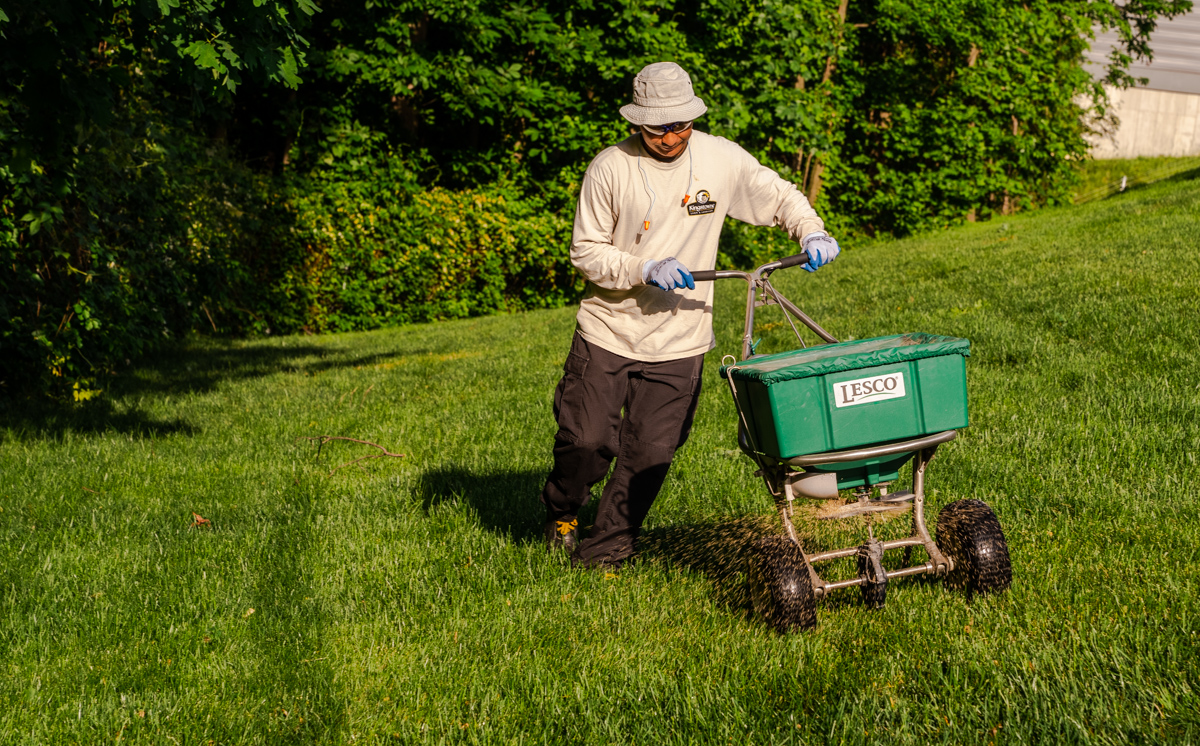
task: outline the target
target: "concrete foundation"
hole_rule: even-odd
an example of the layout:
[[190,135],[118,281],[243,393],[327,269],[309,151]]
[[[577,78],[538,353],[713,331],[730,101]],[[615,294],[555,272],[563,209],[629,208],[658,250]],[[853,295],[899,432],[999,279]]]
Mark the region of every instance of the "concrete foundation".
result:
[[1106,136],[1091,138],[1094,144],[1092,154],[1096,159],[1135,158],[1141,156],[1183,156],[1200,155],[1200,95],[1196,94],[1135,88],[1123,90],[1109,90],[1109,96],[1119,121],[1116,131]]

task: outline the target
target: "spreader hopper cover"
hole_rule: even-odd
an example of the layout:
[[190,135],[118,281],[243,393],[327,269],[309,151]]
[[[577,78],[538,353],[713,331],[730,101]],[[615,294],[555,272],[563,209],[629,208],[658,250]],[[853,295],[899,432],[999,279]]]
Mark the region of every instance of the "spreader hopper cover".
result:
[[721,369],[722,378],[732,374],[739,402],[757,449],[780,459],[922,436],[968,425],[965,357],[971,353],[969,340],[921,333],[911,333],[824,345],[772,355],[758,356]]

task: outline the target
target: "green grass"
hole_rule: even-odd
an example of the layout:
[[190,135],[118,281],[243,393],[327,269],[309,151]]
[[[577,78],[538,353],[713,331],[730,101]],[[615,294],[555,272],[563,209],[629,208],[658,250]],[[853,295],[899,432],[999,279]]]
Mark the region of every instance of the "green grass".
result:
[[1078,204],[1108,197],[1121,191],[1122,178],[1126,179],[1125,189],[1130,189],[1144,186],[1200,169],[1200,156],[1181,157],[1142,157],[1131,159],[1088,160],[1082,164],[1079,171],[1080,182],[1072,193],[1072,201]]
[[[540,547],[540,490],[553,434],[551,396],[574,324],[570,309],[357,334],[194,345],[132,369],[100,401],[75,411],[8,405],[0,432],[0,741],[7,743],[785,743],[1148,743],[1200,741],[1200,500],[1200,351],[1199,180],[1178,179],[1082,206],[1001,219],[930,236],[861,246],[813,276],[795,270],[778,275],[780,286],[839,337],[924,331],[968,337],[972,424],[929,467],[932,508],[973,496],[996,508],[1015,564],[1012,592],[971,601],[922,578],[894,582],[884,611],[868,612],[851,589],[821,604],[816,632],[780,637],[749,616],[740,587],[740,543],[765,523],[771,501],[734,444],[734,410],[715,373],[721,354],[735,350],[741,311],[738,287],[718,290],[718,349],[709,357],[697,423],[649,519],[643,563],[617,574],[572,570]],[[334,442],[316,462],[314,445],[296,438],[320,433],[365,438],[407,454],[328,474],[329,469],[370,449]],[[787,348],[786,328],[767,308],[764,351]],[[845,530],[806,528],[815,547],[846,540]],[[212,523],[189,529],[193,510]]]

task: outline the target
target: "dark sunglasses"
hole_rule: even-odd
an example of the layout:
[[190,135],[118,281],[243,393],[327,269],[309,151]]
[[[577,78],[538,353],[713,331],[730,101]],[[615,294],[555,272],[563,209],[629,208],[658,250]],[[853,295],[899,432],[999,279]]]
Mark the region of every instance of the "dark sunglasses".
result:
[[669,132],[680,134],[691,128],[693,123],[692,121],[682,121],[658,126],[646,125],[641,125],[643,130],[648,134],[656,136],[662,136]]

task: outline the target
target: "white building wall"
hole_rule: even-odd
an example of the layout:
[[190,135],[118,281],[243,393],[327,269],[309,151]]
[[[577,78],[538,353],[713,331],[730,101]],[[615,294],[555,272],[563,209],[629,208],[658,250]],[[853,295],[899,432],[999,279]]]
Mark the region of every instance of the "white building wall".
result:
[[[1149,42],[1155,56],[1150,64],[1136,63],[1130,66],[1129,73],[1135,77],[1148,79],[1147,86],[1124,90],[1108,89],[1119,123],[1117,131],[1092,139],[1094,157],[1101,159],[1147,156],[1179,156],[1200,155],[1200,12],[1194,11],[1175,19],[1159,23]],[[1116,33],[1099,34],[1086,56],[1090,67],[1097,76],[1103,75],[1103,64],[1116,41]]]

